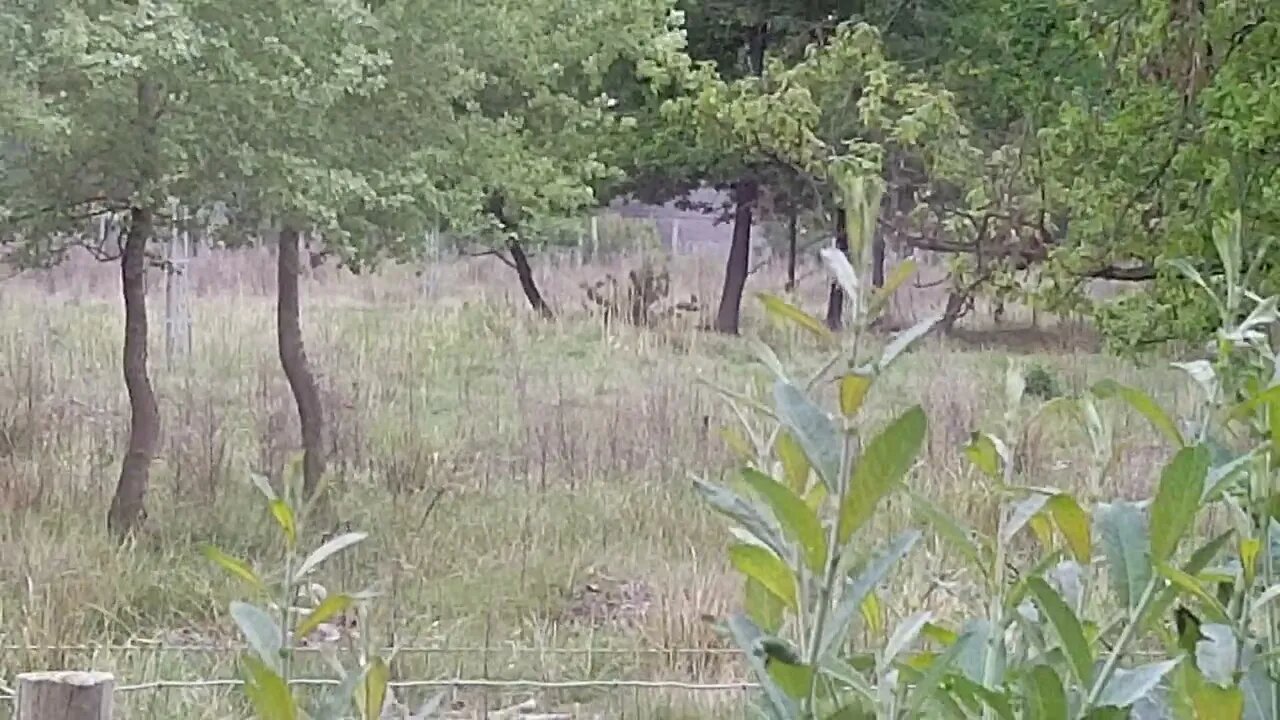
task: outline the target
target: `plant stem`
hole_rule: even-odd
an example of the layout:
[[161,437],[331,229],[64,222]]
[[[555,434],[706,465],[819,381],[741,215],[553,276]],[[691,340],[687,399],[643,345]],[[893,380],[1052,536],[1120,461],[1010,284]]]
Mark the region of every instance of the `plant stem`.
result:
[[1158,576],[1153,576],[1148,582],[1131,617],[1131,621],[1125,627],[1090,689],[1077,717],[1083,719],[1097,703],[1119,664],[1121,658],[1129,645],[1134,639],[1148,609],[1155,597],[1159,581]]
[[847,433],[842,448],[837,491],[836,520],[832,523],[828,539],[828,562],[819,591],[819,601],[809,641],[807,662],[812,672],[808,697],[808,712],[815,712],[817,705],[817,681],[821,673],[817,670],[821,659],[823,633],[832,601],[842,554],[839,540],[843,527],[843,516],[842,510],[849,488],[848,479],[852,463],[854,437]]

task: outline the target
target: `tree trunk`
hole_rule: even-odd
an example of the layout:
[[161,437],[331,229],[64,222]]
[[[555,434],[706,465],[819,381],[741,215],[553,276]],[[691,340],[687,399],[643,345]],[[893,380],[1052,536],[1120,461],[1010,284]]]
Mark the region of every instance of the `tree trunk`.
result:
[[886,253],[885,240],[882,232],[877,230],[873,235],[872,244],[872,276],[871,280],[873,288],[883,288],[885,283],[885,257]]
[[949,294],[943,315],[938,324],[938,329],[945,334],[951,333],[959,319],[964,315],[968,308],[970,297],[966,292],[954,288]]
[[296,403],[300,422],[304,454],[303,465],[303,493],[306,498],[313,497],[325,470],[323,443],[323,411],[317,386],[304,347],[300,319],[299,276],[300,272],[299,249],[299,231],[296,226],[286,223],[279,233],[278,251],[277,332],[279,357]]
[[[838,283],[833,281],[830,286],[829,297],[826,319],[827,327],[835,332],[843,328],[844,295],[842,289]],[[847,257],[849,250],[848,237],[846,223],[846,215],[843,208],[837,208],[836,214],[835,244],[837,249]]]
[[[740,325],[740,308],[750,264],[750,242],[753,219],[753,211],[759,192],[758,180],[748,174],[738,180],[735,189],[735,217],[730,251],[726,266],[725,277],[720,303],[714,325],[716,331],[728,334],[738,334]],[[748,48],[749,71],[762,78],[768,23],[762,23],[753,28]]]
[[528,258],[519,240],[513,234],[508,241],[508,246],[523,292],[531,307],[545,319],[550,319],[554,318],[554,313],[541,294],[532,271]]
[[135,208],[131,211],[130,224],[121,261],[122,292],[125,308],[125,327],[123,357],[123,374],[130,405],[130,427],[126,452],[107,520],[109,530],[120,539],[130,534],[145,517],[145,497],[149,484],[149,468],[156,451],[160,430],[160,419],[157,402],[148,374],[148,325],[146,303],[146,246],[152,231],[152,212],[146,208]]
[[788,255],[787,278],[785,288],[788,292],[793,291],[796,287],[797,253],[798,227],[798,213],[795,207],[790,208],[788,223]]
[[735,212],[731,246],[725,272],[723,289],[714,327],[716,331],[728,334],[738,334],[740,325],[740,307],[749,269],[751,232],[753,223],[753,208],[759,187],[754,179],[739,181],[735,193]]
[[[148,322],[146,304],[146,248],[153,231],[153,215],[147,199],[140,199],[142,205],[133,207],[121,257],[121,284],[125,310],[125,326],[122,363],[123,375],[130,406],[130,425],[126,451],[117,485],[107,516],[107,530],[122,540],[132,533],[145,518],[145,498],[149,483],[149,469],[159,441],[160,417],[157,402],[148,374]],[[159,90],[153,83],[142,79],[137,86],[139,184],[145,186],[156,177],[155,111]]]

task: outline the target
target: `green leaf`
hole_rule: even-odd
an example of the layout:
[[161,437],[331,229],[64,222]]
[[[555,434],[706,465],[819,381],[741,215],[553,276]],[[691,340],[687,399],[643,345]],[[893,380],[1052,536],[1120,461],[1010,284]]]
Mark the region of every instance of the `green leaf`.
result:
[[825,341],[831,341],[833,336],[830,330],[822,322],[791,304],[776,296],[768,293],[759,293],[758,296],[768,313],[774,316],[793,323],[806,330],[815,336]]
[[939,656],[933,660],[928,669],[912,689],[908,708],[907,717],[921,717],[920,712],[939,690],[944,680],[960,655],[967,651],[969,644],[975,641],[974,635],[966,630],[955,643]]
[[779,418],[800,444],[810,462],[830,490],[834,491],[837,486],[843,444],[842,435],[830,416],[815,404],[798,388],[790,382],[779,380],[774,385],[775,402]]
[[760,511],[754,504],[728,489],[718,485],[711,484],[695,478],[694,482],[695,488],[714,509],[739,523],[746,532],[777,555],[782,556],[786,554],[786,547],[776,527]]
[[751,468],[742,472],[747,485],[767,502],[784,533],[801,548],[803,556],[811,570],[819,574],[825,568],[827,548],[821,522],[812,509],[795,493],[772,478]]
[[758,626],[768,632],[778,632],[785,618],[786,608],[782,600],[752,577],[746,577],[744,591],[744,609],[748,617]]
[[898,535],[869,560],[857,576],[847,581],[836,607],[832,612],[828,625],[821,640],[819,657],[824,660],[841,642],[868,594],[886,577],[890,569],[906,555],[920,538],[920,532],[912,530]]
[[1076,561],[1085,566],[1090,564],[1092,556],[1092,545],[1089,515],[1070,494],[1057,494],[1049,501],[1047,509]]
[[323,623],[344,612],[354,604],[354,599],[350,594],[338,593],[328,596],[305,616],[298,625],[294,634],[296,638],[301,639],[306,637]]
[[296,522],[292,510],[284,500],[277,499],[270,502],[270,509],[272,514],[283,533],[287,543],[287,547],[292,548],[296,545],[297,537],[297,531]]
[[1100,544],[1106,557],[1111,585],[1121,606],[1128,610],[1136,609],[1137,603],[1151,576],[1152,569],[1149,557],[1149,544],[1144,513],[1132,502],[1118,502],[1110,505],[1100,505],[1095,513]]
[[362,679],[356,688],[355,703],[360,712],[360,717],[364,720],[377,720],[382,717],[383,708],[385,704],[390,675],[390,670],[386,663],[381,657],[376,657],[364,670]]
[[1163,678],[1179,664],[1182,658],[1176,658],[1171,660],[1147,664],[1131,669],[1117,668],[1100,695],[1097,704],[1102,707],[1128,708],[1149,695],[1157,686]]
[[964,449],[965,455],[971,463],[989,477],[996,479],[1001,478],[1001,456],[993,438],[990,434],[974,432],[971,436],[970,442]]
[[[1227,531],[1206,543],[1196,550],[1182,568],[1182,572],[1194,577],[1206,568],[1213,560],[1234,534],[1234,531]],[[1156,598],[1151,604],[1144,618],[1144,624],[1148,629],[1156,622],[1165,616],[1179,594],[1178,588],[1171,585],[1160,590]]]
[[202,552],[205,557],[220,566],[230,574],[239,578],[251,585],[256,590],[262,590],[264,586],[263,582],[246,562],[225,553],[211,545],[203,545]]
[[797,652],[791,645],[776,637],[761,637],[760,646],[765,656],[765,662],[767,670],[778,686],[791,698],[800,699],[808,696],[813,680],[814,671],[802,661]]
[[1161,562],[1157,567],[1159,574],[1171,582],[1174,587],[1195,598],[1201,602],[1211,621],[1220,623],[1229,621],[1229,616],[1225,607],[1211,594],[1204,587],[1195,577]]
[[296,703],[288,686],[275,667],[252,655],[246,655],[242,660],[245,676],[245,691],[256,711],[257,717],[261,720],[294,720],[299,716]]
[[1025,715],[1023,720],[1068,720],[1068,702],[1062,682],[1053,668],[1047,665],[1041,664],[1034,667],[1024,675],[1022,682]]
[[1150,544],[1152,560],[1156,562],[1164,562],[1172,556],[1180,539],[1191,526],[1198,510],[1210,462],[1209,452],[1205,447],[1199,446],[1181,448],[1162,473],[1156,496],[1150,508]]
[[1193,720],[1242,720],[1245,716],[1245,695],[1242,689],[1238,687],[1222,688],[1205,682],[1191,693],[1193,712]]
[[775,451],[782,465],[787,486],[797,495],[806,492],[811,466],[802,448],[790,433],[785,431],[780,431],[775,442]]
[[897,625],[886,643],[883,653],[883,664],[887,667],[895,661],[901,652],[905,650],[912,644],[932,618],[932,614],[927,611],[922,611],[906,618]]
[[781,689],[768,671],[765,661],[765,654],[761,645],[764,635],[751,620],[741,615],[733,615],[728,620],[728,628],[736,644],[745,654],[756,679],[760,684],[776,718],[800,718],[798,709],[794,701]]
[[1015,504],[1011,511],[1007,516],[1000,529],[999,540],[1002,544],[1007,545],[1015,534],[1034,517],[1040,513],[1050,500],[1050,496],[1039,493],[1034,493]]
[[767,549],[758,546],[743,544],[735,544],[729,548],[729,558],[732,564],[738,571],[755,580],[781,600],[787,608],[795,609],[796,603],[795,577],[786,563]]
[[350,532],[336,536],[322,545],[305,558],[294,575],[293,581],[299,581],[323,562],[333,555],[362,541],[367,538],[367,533],[359,532]]
[[785,378],[787,374],[780,360],[772,349],[767,344],[757,339],[753,338],[749,341],[749,346],[759,360],[764,365],[773,373],[776,378]]
[[1038,577],[1027,578],[1026,586],[1037,604],[1057,633],[1074,675],[1080,684],[1087,684],[1091,681],[1093,658],[1079,620],[1058,593],[1050,587],[1046,581]]
[[941,320],[941,316],[926,318],[907,329],[895,335],[886,345],[877,366],[878,370],[882,371],[889,366],[914,343],[922,338]]
[[1170,417],[1146,392],[1139,389],[1123,385],[1111,380],[1105,380],[1095,385],[1092,390],[1094,394],[1103,399],[1119,397],[1146,418],[1155,428],[1178,447],[1185,445],[1182,435]]
[[256,473],[250,473],[250,479],[254,485],[269,502],[275,502],[278,498],[274,490],[270,485],[269,480],[263,475]]
[[839,387],[841,412],[847,418],[852,418],[862,406],[874,378],[870,375],[855,373],[851,373],[841,378]]
[[280,672],[282,641],[282,633],[275,621],[268,613],[254,605],[234,600],[230,605],[230,614],[240,629],[250,647],[257,655],[259,659],[275,672]]
[[910,496],[913,512],[919,520],[931,526],[949,548],[957,551],[976,566],[981,568],[985,566],[982,549],[974,539],[976,532],[956,520],[952,516],[918,493],[910,492]]
[[841,511],[840,531],[837,540],[842,545],[873,515],[877,505],[902,479],[913,465],[922,445],[927,429],[927,419],[922,409],[915,405],[886,427],[867,444],[853,472],[850,488]]
[[915,272],[917,268],[916,262],[911,259],[907,259],[895,265],[886,278],[883,286],[875,290],[869,309],[873,317],[887,303],[892,296]]

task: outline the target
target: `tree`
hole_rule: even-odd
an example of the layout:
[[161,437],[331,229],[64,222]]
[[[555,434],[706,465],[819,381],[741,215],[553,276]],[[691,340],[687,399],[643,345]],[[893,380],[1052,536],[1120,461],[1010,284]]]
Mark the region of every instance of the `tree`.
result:
[[120,262],[125,315],[123,373],[131,410],[127,448],[106,523],[119,537],[129,534],[143,517],[150,465],[159,438],[160,416],[148,373],[145,271],[155,218],[192,166],[170,148],[202,146],[191,125],[170,121],[187,103],[175,90],[196,66],[193,47],[198,35],[193,19],[180,7],[79,2],[54,6],[26,3],[7,5],[0,13],[1,34],[9,45],[2,73],[27,79],[17,90],[28,95],[34,113],[8,117],[0,135],[11,139],[15,151],[1,172],[7,207],[0,236],[11,248],[14,262],[35,265],[57,262],[72,245],[85,245],[86,223],[108,217],[123,218],[123,236],[100,238],[117,242],[114,248],[87,242],[102,258]]

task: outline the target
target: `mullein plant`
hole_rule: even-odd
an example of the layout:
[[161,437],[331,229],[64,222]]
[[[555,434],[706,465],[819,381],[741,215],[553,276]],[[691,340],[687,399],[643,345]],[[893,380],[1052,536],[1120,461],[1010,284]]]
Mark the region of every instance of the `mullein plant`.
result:
[[[293,462],[281,496],[261,476],[253,478],[279,534],[282,551],[278,569],[262,575],[247,562],[208,545],[203,549],[206,557],[246,585],[262,604],[240,601],[230,603],[230,613],[248,647],[241,659],[244,692],[258,720],[337,720],[354,716],[362,720],[397,718],[404,720],[429,720],[441,716],[444,694],[435,695],[414,712],[396,702],[390,685],[390,659],[372,653],[367,636],[352,668],[343,663],[333,646],[322,647],[323,656],[336,675],[335,682],[316,697],[299,697],[294,688],[293,661],[297,644],[347,613],[362,615],[367,603],[375,597],[375,592],[318,592],[311,580],[315,571],[330,559],[367,539],[366,532],[345,532],[331,537],[306,555],[298,547],[300,526],[323,493],[314,493],[311,500],[299,508],[295,498],[300,497],[299,462]],[[307,611],[295,606],[299,595],[310,592],[316,603]]]
[[[1032,407],[1023,373],[1011,366],[1003,388],[1008,410],[999,432],[974,432],[963,452],[996,509],[996,528],[972,528],[910,489],[909,479],[927,432],[926,414],[914,405],[880,428],[868,427],[858,413],[883,372],[935,322],[921,322],[872,353],[863,340],[893,290],[914,271],[910,261],[898,267],[883,289],[868,289],[865,270],[880,190],[876,179],[852,178],[842,183],[851,251],[823,250],[822,261],[853,306],[851,329],[837,337],[815,318],[776,296],[761,296],[769,314],[806,330],[832,349],[818,374],[798,378],[767,346],[756,344],[757,355],[772,377],[771,403],[723,390],[740,423],[725,434],[745,462],[730,485],[694,480],[706,503],[732,520],[729,560],[744,582],[742,610],[722,622],[762,688],[754,708],[770,720],[842,720],[856,718],[1166,718],[1271,720],[1280,710],[1280,686],[1276,682],[1280,602],[1280,360],[1267,332],[1278,323],[1277,298],[1260,298],[1246,289],[1267,248],[1245,259],[1238,213],[1221,220],[1214,235],[1223,274],[1207,279],[1186,261],[1168,263],[1215,299],[1223,321],[1205,359],[1178,364],[1202,398],[1190,419],[1177,420],[1144,391],[1110,381]],[[1095,468],[1080,485],[1102,491],[1117,454],[1104,408],[1121,401],[1146,419],[1172,448],[1149,500],[1092,503],[1026,478],[1017,459],[1028,427],[1053,412],[1076,417],[1088,439]],[[911,554],[925,530],[937,535],[973,573],[983,601],[974,616],[950,621],[923,610],[882,631],[876,591]],[[887,496],[904,494],[921,526],[889,538],[874,537],[870,521]],[[817,398],[820,388],[834,388],[830,413]],[[858,647],[858,637],[878,637],[871,647]],[[1218,520],[1216,530],[1203,537],[1197,530]]]

